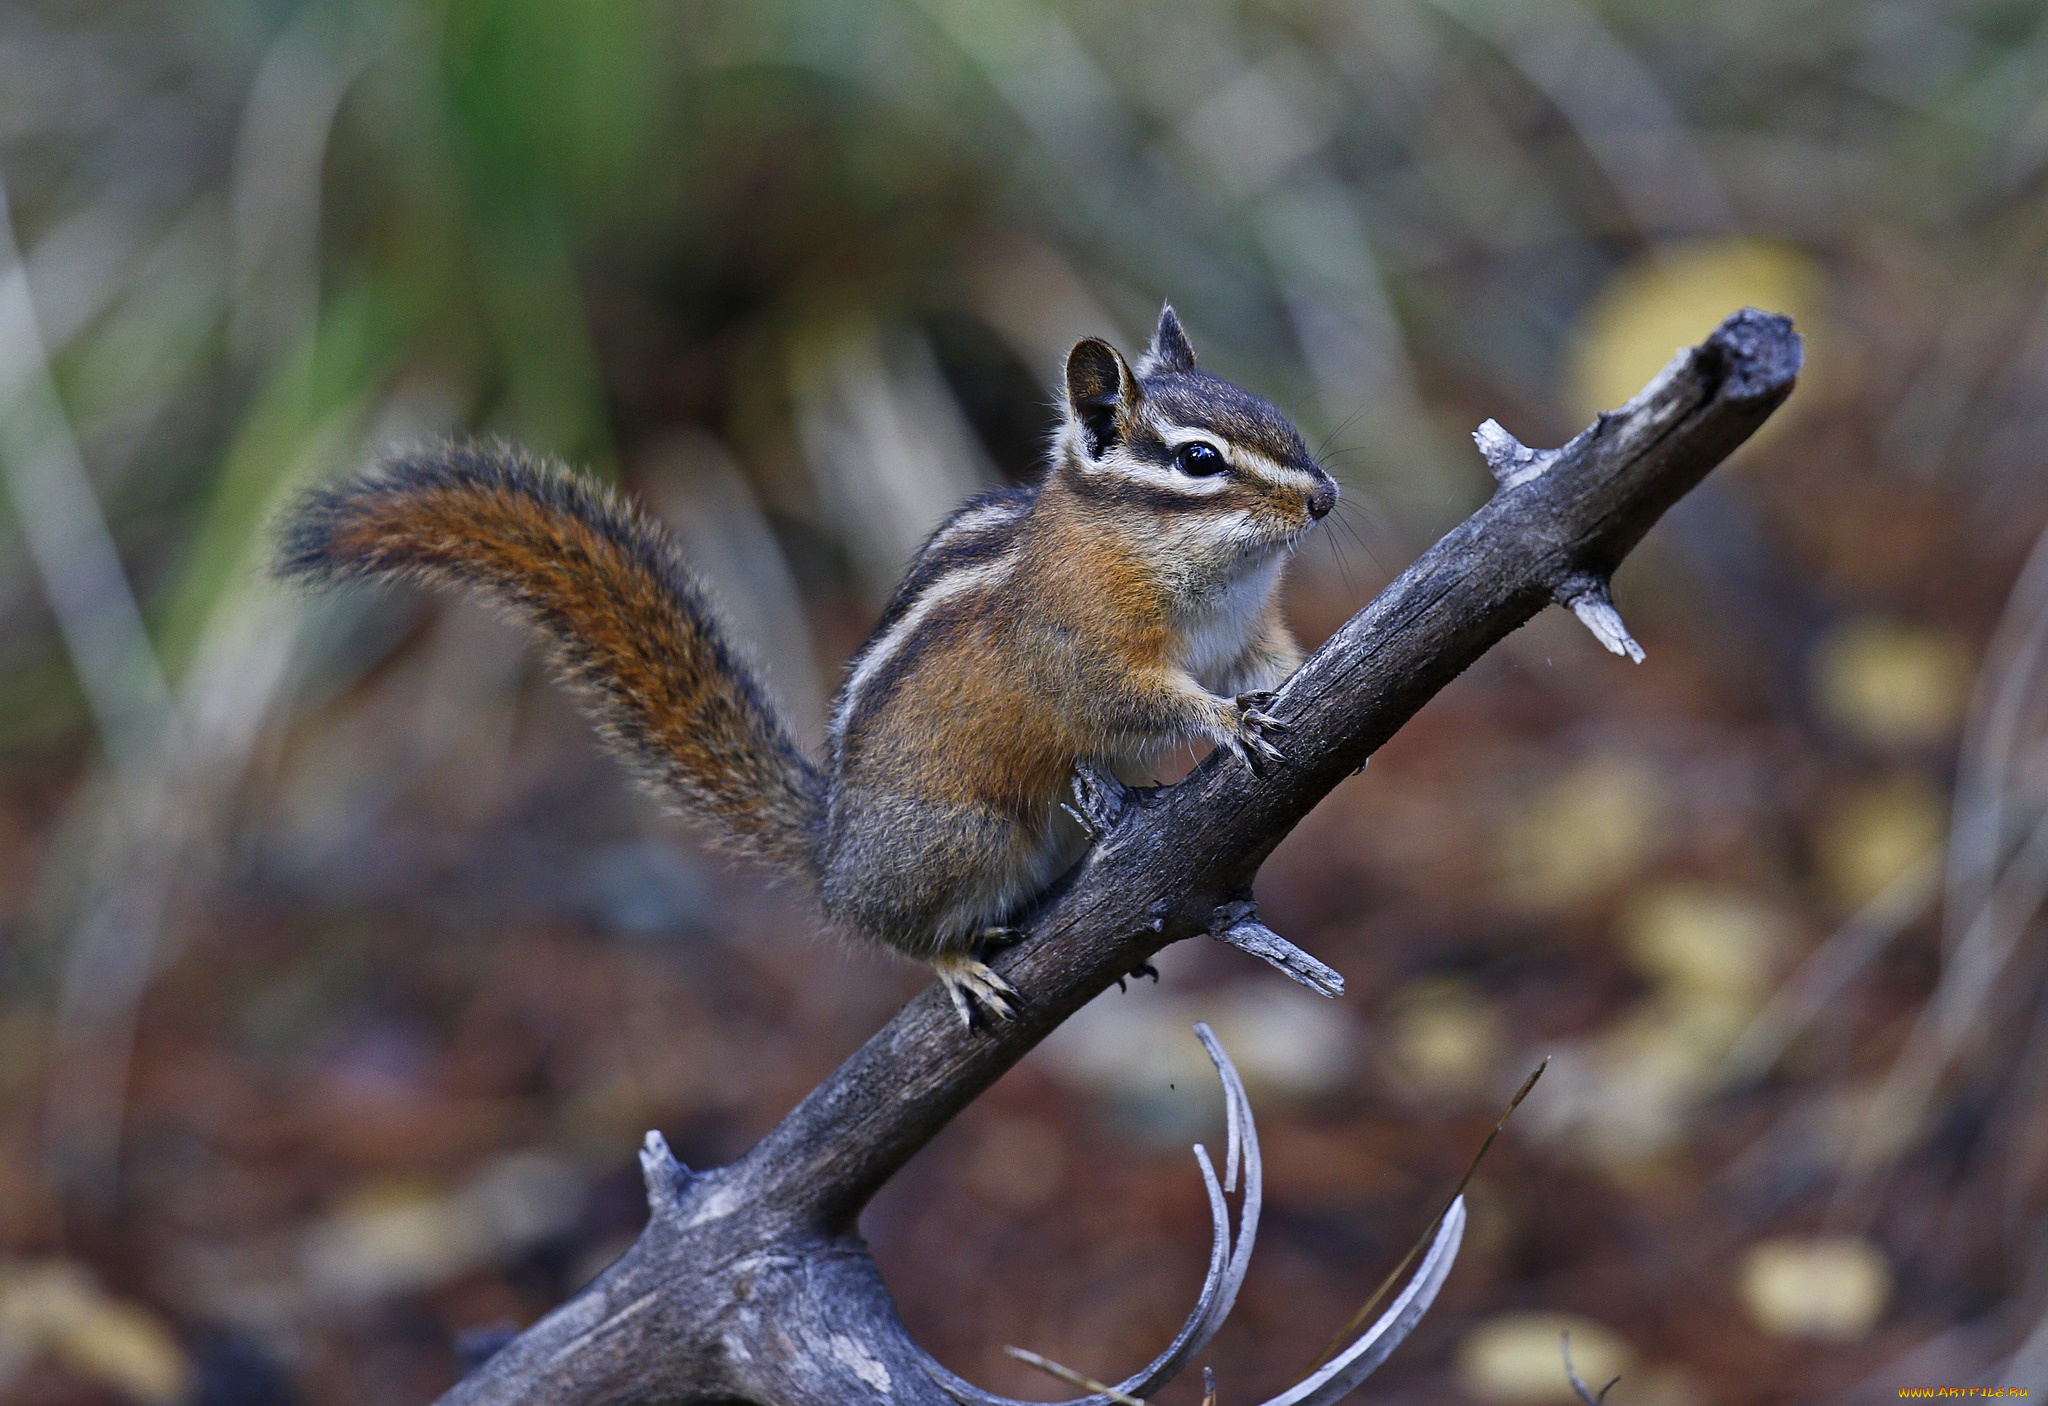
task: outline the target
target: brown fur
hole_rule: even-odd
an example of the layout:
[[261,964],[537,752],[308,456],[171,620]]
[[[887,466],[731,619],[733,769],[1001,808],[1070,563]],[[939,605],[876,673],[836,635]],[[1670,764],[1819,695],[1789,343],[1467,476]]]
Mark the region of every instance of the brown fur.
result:
[[665,533],[636,509],[568,471],[497,446],[444,445],[393,456],[365,475],[314,492],[288,516],[279,570],[284,575],[314,581],[402,578],[477,591],[542,633],[556,672],[584,698],[603,738],[667,804],[710,827],[728,847],[787,873],[813,877],[823,781],[787,737]]

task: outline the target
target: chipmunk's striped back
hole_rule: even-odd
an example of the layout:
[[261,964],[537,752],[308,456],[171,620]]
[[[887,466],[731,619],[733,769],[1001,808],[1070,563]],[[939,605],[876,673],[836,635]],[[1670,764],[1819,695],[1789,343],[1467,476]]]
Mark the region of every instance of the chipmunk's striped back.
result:
[[815,877],[816,837],[822,813],[823,778],[791,741],[669,538],[658,525],[608,491],[563,469],[497,445],[447,444],[395,454],[369,472],[310,493],[287,518],[277,570],[287,577],[324,582],[397,578],[474,590],[542,632],[557,674],[583,697],[603,737],[661,799],[686,816],[707,822],[725,846],[794,876]]
[[849,730],[857,727],[888,694],[933,636],[932,615],[950,602],[962,602],[1001,586],[1014,573],[1018,560],[1018,530],[1038,494],[1035,487],[997,489],[970,499],[946,518],[926,541],[906,576],[893,592],[875,628],[851,661],[833,707],[827,740],[836,765]]

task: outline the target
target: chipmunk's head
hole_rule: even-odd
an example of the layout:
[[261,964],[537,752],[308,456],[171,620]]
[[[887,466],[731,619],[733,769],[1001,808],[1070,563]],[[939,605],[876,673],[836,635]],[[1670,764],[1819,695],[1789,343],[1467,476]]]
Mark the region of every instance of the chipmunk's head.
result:
[[1165,307],[1150,346],[1134,370],[1110,344],[1094,337],[1077,343],[1068,356],[1065,373],[1065,417],[1058,436],[1054,473],[1073,494],[1146,535],[1160,550],[1218,566],[1267,560],[1291,545],[1336,504],[1338,486],[1309,453],[1291,422],[1266,400],[1196,368],[1194,353],[1173,309]]

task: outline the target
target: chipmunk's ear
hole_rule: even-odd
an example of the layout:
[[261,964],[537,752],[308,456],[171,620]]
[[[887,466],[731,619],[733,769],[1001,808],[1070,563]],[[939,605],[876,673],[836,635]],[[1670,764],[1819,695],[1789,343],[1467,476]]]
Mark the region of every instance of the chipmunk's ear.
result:
[[1137,368],[1141,377],[1162,373],[1186,372],[1194,369],[1196,360],[1192,347],[1172,306],[1168,303],[1163,306],[1158,325],[1147,352]]
[[1077,343],[1066,358],[1065,383],[1069,417],[1080,427],[1090,456],[1098,457],[1125,436],[1135,419],[1143,397],[1136,376],[1119,352],[1104,340],[1089,337]]

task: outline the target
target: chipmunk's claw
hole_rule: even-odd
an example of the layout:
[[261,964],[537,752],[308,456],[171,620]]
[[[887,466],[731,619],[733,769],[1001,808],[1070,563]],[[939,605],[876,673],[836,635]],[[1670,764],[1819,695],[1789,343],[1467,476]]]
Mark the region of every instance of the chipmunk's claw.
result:
[[1260,690],[1238,694],[1234,700],[1248,719],[1255,719],[1258,726],[1264,730],[1279,735],[1284,735],[1291,730],[1291,726],[1269,715],[1265,710],[1275,703],[1279,696],[1278,691]]
[[947,955],[933,959],[931,964],[943,984],[964,1026],[972,1028],[977,1003],[998,1020],[1007,1021],[1015,1018],[1016,1007],[1023,1005],[1023,997],[1010,983],[982,962],[964,955]]
[[1238,695],[1234,701],[1238,710],[1237,729],[1229,744],[1233,753],[1256,775],[1264,777],[1264,762],[1284,760],[1284,754],[1269,736],[1283,735],[1289,730],[1287,725],[1262,710],[1277,698],[1277,694],[1269,691],[1255,691]]
[[1140,962],[1127,973],[1115,979],[1121,993],[1128,993],[1127,981],[1149,977],[1156,985],[1160,979],[1160,972],[1150,962]]

